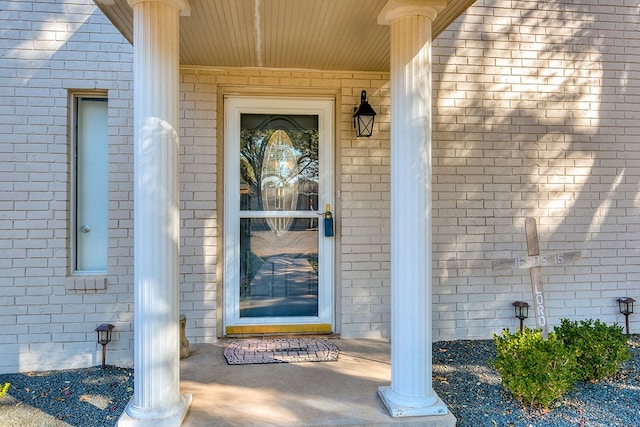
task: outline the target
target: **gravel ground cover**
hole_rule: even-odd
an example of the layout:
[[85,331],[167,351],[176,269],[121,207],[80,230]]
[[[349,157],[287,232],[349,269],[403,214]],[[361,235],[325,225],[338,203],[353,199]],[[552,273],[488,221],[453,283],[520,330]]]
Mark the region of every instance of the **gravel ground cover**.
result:
[[[19,427],[32,426],[43,427],[64,426],[91,427],[114,426],[133,394],[133,370],[108,366],[103,371],[101,366],[82,369],[34,372],[0,375],[0,384],[11,383],[6,396],[0,398],[0,427]],[[30,410],[30,406],[39,409],[42,413]]]
[[[487,361],[496,356],[492,340],[439,342],[433,344],[433,387],[458,420],[458,427],[552,427],[576,426],[581,427],[640,427],[640,341],[637,334],[629,340],[633,356],[614,377],[597,383],[577,382],[573,391],[560,398],[547,412],[523,406],[508,392],[503,389],[499,376]],[[103,371],[99,366],[85,369],[0,375],[0,384],[11,383],[7,396],[0,398],[0,427],[32,426],[45,427],[113,427],[133,394],[133,370],[109,366]],[[43,412],[28,411],[30,405]]]
[[568,426],[591,427],[640,427],[640,343],[638,335],[632,335],[629,341],[633,357],[623,364],[618,373],[611,378],[596,383],[577,382],[573,390],[556,401],[548,412],[524,406],[502,387],[500,376],[486,361],[495,358],[495,348],[492,341],[460,341],[435,343],[433,347],[433,387],[458,420],[457,427],[481,427],[486,426],[511,427],[561,427]]

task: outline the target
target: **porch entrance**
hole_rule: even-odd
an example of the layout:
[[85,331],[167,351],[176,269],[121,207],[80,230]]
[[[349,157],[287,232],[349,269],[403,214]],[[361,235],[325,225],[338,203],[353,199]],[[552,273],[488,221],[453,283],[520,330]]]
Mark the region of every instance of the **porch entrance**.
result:
[[333,328],[333,260],[334,240],[325,224],[323,213],[333,205],[333,141],[334,101],[329,99],[312,99],[249,97],[225,97],[224,180],[224,254],[225,260],[224,283],[224,310],[225,334],[297,332],[331,332]]

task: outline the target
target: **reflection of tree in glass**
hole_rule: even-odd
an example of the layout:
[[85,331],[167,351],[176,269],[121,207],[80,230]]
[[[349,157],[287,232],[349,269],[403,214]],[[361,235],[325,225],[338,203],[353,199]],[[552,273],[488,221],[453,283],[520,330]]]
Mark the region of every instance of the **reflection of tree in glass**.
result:
[[[252,196],[257,198],[257,209],[262,209],[262,203],[260,190],[261,186],[262,166],[266,148],[270,137],[278,129],[258,129],[256,130],[242,130],[240,145],[240,167],[241,179],[249,185]],[[298,179],[301,183],[305,181],[318,182],[318,130],[304,129],[302,130],[286,130],[294,148],[297,160],[298,172]]]

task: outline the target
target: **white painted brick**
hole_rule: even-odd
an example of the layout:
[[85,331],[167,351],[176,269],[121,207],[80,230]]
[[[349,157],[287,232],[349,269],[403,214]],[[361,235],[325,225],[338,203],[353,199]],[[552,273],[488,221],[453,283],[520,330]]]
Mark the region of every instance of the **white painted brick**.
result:
[[[550,176],[534,169],[534,179],[536,174],[542,179],[538,181],[539,188],[534,192],[526,192],[526,186],[511,188],[507,186],[503,189],[497,186],[484,188],[495,193],[491,196],[503,202],[499,207],[500,211],[493,212],[486,209],[490,204],[485,204],[485,214],[482,216],[482,210],[469,211],[458,213],[454,211],[447,213],[447,218],[465,217],[471,214],[474,218],[493,217],[497,214],[506,219],[512,218],[523,220],[524,216],[529,215],[537,216],[543,222],[548,217],[558,217],[553,230],[542,230],[540,240],[567,242],[574,240],[573,247],[565,249],[569,250],[573,249],[578,245],[585,247],[589,245],[595,248],[603,247],[601,243],[591,241],[596,235],[590,235],[585,239],[575,239],[581,234],[588,233],[592,226],[592,212],[587,211],[572,213],[572,206],[587,200],[607,200],[611,195],[611,187],[604,181],[601,186],[599,181],[593,181],[595,176],[601,176],[615,177],[617,171],[613,170],[604,162],[594,168],[593,161],[583,161],[573,164],[574,168],[562,170],[557,168],[561,165],[553,146],[546,146],[543,151],[520,154],[528,158],[537,157],[539,162],[557,173]],[[590,255],[584,256],[580,266],[563,268],[568,274],[556,270],[549,270],[548,274],[554,277],[554,284],[559,281],[568,285],[570,289],[573,287],[572,282],[581,282],[580,287],[589,291],[584,296],[592,303],[597,300],[599,284],[603,282],[614,286],[624,280],[623,275],[615,275],[619,257],[614,254],[597,254],[595,259]],[[527,80],[506,79],[501,76],[527,76],[527,69],[539,66],[543,74],[546,69],[554,68],[562,70],[585,69],[585,63],[574,65],[563,56],[556,58],[551,58],[551,62],[547,64],[532,57],[530,63],[528,54],[522,54],[523,60],[519,62],[509,59],[496,63],[501,69],[493,69],[484,65],[483,75],[494,73],[496,77],[492,80],[482,80],[485,89],[490,82],[499,83],[525,83]],[[533,112],[529,113],[531,120],[523,120],[519,118],[510,122],[517,125],[510,130],[508,127],[498,128],[498,132],[511,132],[511,138],[493,134],[491,138],[496,141],[509,141],[524,131],[529,132],[539,124],[544,122],[544,117],[553,117],[556,121],[563,120],[562,127],[557,127],[569,136],[571,131],[569,127],[570,120],[580,119],[575,115],[568,114],[561,106],[547,104],[545,111],[545,116],[538,120]],[[484,103],[485,106],[491,108],[491,116],[510,118],[509,112],[504,110],[514,107],[521,109],[526,96],[538,97],[536,93],[531,93],[531,88],[524,84],[519,85],[515,84],[509,87],[507,92],[498,92],[485,91],[493,96],[492,103]],[[599,241],[603,241],[603,236],[608,236],[611,241],[622,241],[629,240],[633,232],[627,226],[623,232],[615,232],[616,228],[621,225],[625,218],[636,218],[632,215],[625,215],[623,211],[619,210],[615,214],[616,208],[607,210],[607,217],[611,219],[618,217],[618,221],[611,221],[616,224],[609,230],[608,226],[602,227],[595,232]],[[451,94],[451,87],[442,90],[446,86],[440,86],[439,80],[443,81],[447,79],[446,75],[438,74],[442,78],[434,82],[434,87],[438,92],[440,99],[435,102],[439,116],[437,123],[442,123],[449,118],[457,118],[458,114],[451,111],[459,104],[449,102],[447,90]],[[433,173],[438,179],[434,192],[435,200],[442,200],[442,194],[438,191],[446,191],[448,195],[458,199],[468,198],[468,190],[464,191],[470,185],[458,186],[453,190],[444,187],[445,182],[441,180],[440,167],[436,166]],[[485,239],[484,242],[496,245],[506,241],[513,241],[513,236],[517,233],[523,235],[522,228],[510,226],[507,221],[501,228],[494,231],[495,237],[489,240]],[[597,158],[608,161],[613,158],[609,154],[624,151],[624,146],[611,150],[611,136],[603,138],[609,148],[604,146],[589,147],[576,145],[574,153],[578,154],[584,147],[589,152],[597,152]],[[468,229],[463,235],[453,233],[454,227],[448,232],[445,228],[438,227],[436,241],[445,242],[460,238],[468,242],[472,240],[466,238],[467,233],[476,234]],[[450,35],[445,31],[435,43],[434,50],[437,56],[440,48],[447,53],[446,57],[451,59],[454,44],[449,42]],[[509,11],[501,9],[494,9],[495,18],[486,15],[484,20],[488,23],[504,14],[526,9],[535,14],[534,9],[529,9],[529,3],[519,3],[517,7]],[[533,43],[545,42],[545,40],[535,40],[523,35],[527,33],[532,34],[533,28],[526,27],[526,31],[518,31],[523,41],[530,42],[526,44],[521,43],[518,49],[525,50],[533,47]],[[521,179],[530,175],[527,164],[523,163],[523,167],[517,171],[510,171],[506,177]],[[494,49],[499,47],[507,54],[504,58],[510,58],[510,52],[509,43],[507,43],[498,36],[492,42]],[[458,174],[468,176],[475,180],[479,178],[477,170],[465,165],[456,170]],[[577,215],[579,220],[584,220],[585,229],[567,228],[568,221],[575,220]],[[488,148],[484,146],[483,156],[498,158],[498,146]],[[439,141],[450,141],[449,135],[437,133],[434,139],[436,149],[434,153],[438,152]],[[572,82],[577,91],[584,87],[583,82],[587,82],[587,85],[594,85],[591,81],[577,79]],[[601,111],[615,111],[615,104],[608,104],[604,102],[597,107]],[[563,197],[570,196],[571,203],[561,203],[550,198],[554,193],[558,196]],[[599,127],[597,132],[605,136],[609,131],[612,136],[617,134],[619,130]],[[504,100],[522,98],[522,102],[512,104],[500,102],[501,93],[507,95]],[[566,193],[567,189],[566,185],[573,182],[575,177],[581,177],[580,185],[569,189],[570,193]],[[456,43],[460,44],[467,37],[472,35],[463,33],[463,37],[460,33],[456,33]],[[460,85],[457,90],[463,89],[467,91],[467,95],[473,91],[475,97],[482,96],[469,87]],[[587,134],[590,127],[599,125],[596,123],[586,122],[581,125]],[[494,181],[500,175],[499,171],[485,169],[484,173],[494,175]],[[548,286],[549,298],[554,298],[554,293],[560,288]],[[550,196],[535,193],[546,186],[549,190]],[[511,256],[521,256],[521,251],[515,248],[510,248]],[[527,203],[517,203],[515,197],[521,197],[526,196]],[[626,160],[626,169],[635,159],[631,157]],[[462,246],[466,250],[479,250],[470,245]],[[573,30],[569,28],[563,28],[564,33],[571,34]],[[543,82],[533,77],[533,82],[541,86]],[[588,208],[598,207],[600,201],[595,204],[587,204]],[[629,200],[627,195],[621,194],[619,200]],[[441,270],[449,275],[447,279],[451,279],[451,270]],[[493,273],[489,270],[481,272],[490,277]],[[554,184],[566,186],[564,188],[554,189]],[[478,114],[477,121],[484,122],[483,117]],[[588,188],[582,185],[585,179],[589,182]],[[578,107],[578,104],[567,103],[569,107]],[[438,250],[446,250],[447,246],[438,246]],[[540,105],[532,104],[531,108],[539,109]],[[544,32],[544,28],[537,28],[537,33]],[[475,40],[469,40],[468,46],[472,46]],[[476,114],[470,110],[465,110],[466,114]],[[583,262],[586,257],[592,258],[589,262]],[[435,157],[434,164],[439,165],[439,161]],[[634,128],[638,125],[629,123],[630,127]],[[615,168],[625,167],[616,163]],[[513,278],[519,283],[522,278]],[[456,63],[449,60],[445,63],[451,64]],[[609,64],[609,66],[615,68],[617,64]],[[624,106],[634,108],[631,103]],[[468,227],[479,227],[469,223]],[[558,233],[559,230],[564,230],[565,234]],[[504,239],[499,238],[500,234],[505,235]],[[631,194],[635,194],[636,190],[631,189]],[[574,308],[568,307],[569,314]],[[485,50],[489,54],[495,50]],[[554,134],[562,137],[562,132]],[[462,180],[458,182],[474,182]],[[554,80],[548,80],[552,85]],[[469,122],[474,122],[471,116]],[[471,276],[477,276],[472,271]],[[557,140],[562,142],[565,138]],[[577,302],[573,305],[583,304]],[[510,150],[510,156],[514,152]],[[442,190],[437,189],[440,185]],[[521,212],[524,207],[525,213]],[[476,83],[481,81],[475,79]],[[611,244],[612,248],[617,246]],[[637,102],[634,107],[637,109]],[[549,34],[554,34],[552,30]],[[510,41],[512,46],[514,41]],[[467,150],[472,154],[472,150]],[[505,194],[500,194],[501,190]],[[503,257],[502,252],[499,257]],[[591,264],[594,268],[590,269]],[[566,85],[565,81],[561,82]],[[486,247],[482,249],[486,251]],[[566,300],[563,304],[567,304]]]
[[[510,313],[512,299],[531,300],[528,272],[492,272],[491,259],[524,256],[524,216],[538,217],[541,251],[583,250],[583,258],[570,266],[543,269],[551,322],[563,316],[615,318],[614,296],[639,292],[640,269],[636,250],[640,233],[638,194],[640,84],[637,75],[627,75],[623,98],[602,80],[601,69],[623,71],[636,60],[632,47],[640,38],[632,23],[636,5],[627,0],[626,15],[606,3],[591,10],[595,18],[586,23],[599,34],[598,44],[580,31],[581,16],[572,15],[573,26],[546,26],[562,13],[528,0],[515,4],[499,2],[490,9],[475,4],[458,21],[458,31],[444,31],[434,43],[434,124],[433,145],[434,339],[482,338],[516,324]],[[96,346],[82,343],[83,332],[70,325],[104,322],[109,315],[132,317],[132,109],[131,48],[88,0],[59,0],[69,13],[52,17],[53,3],[18,1],[0,18],[24,44],[9,55],[0,46],[0,149],[4,161],[0,167],[0,185],[11,182],[11,188],[0,187],[0,247],[8,264],[0,270],[0,324],[14,325],[10,334],[0,330],[0,352],[24,352],[22,368],[37,369],[41,354],[63,345],[67,365],[92,363]],[[218,212],[217,176],[218,84],[229,84],[334,88],[341,91],[336,148],[340,158],[336,168],[342,199],[335,218],[340,226],[339,304],[344,324],[337,325],[344,337],[389,337],[390,266],[389,261],[389,82],[386,73],[333,73],[268,70],[201,70],[197,73],[190,69],[181,72],[181,164],[186,172],[181,175],[181,305],[190,320],[189,333],[197,343],[216,339]],[[108,275],[96,280],[67,277],[68,195],[67,89],[110,89],[110,255]],[[378,132],[365,141],[352,138],[350,113],[364,87],[378,112]],[[545,58],[539,54],[551,37],[574,37],[585,50],[545,49]],[[27,351],[15,344],[16,331],[29,326],[40,328]],[[121,335],[123,361],[131,358],[131,333]],[[58,339],[46,330],[48,322],[62,325],[64,334]],[[0,372],[16,369],[16,360],[0,357]],[[78,30],[61,51],[57,49],[67,29]],[[605,42],[611,55],[603,57],[596,48]],[[504,20],[511,22],[512,34],[504,33]],[[50,22],[47,31],[36,31],[41,22]],[[479,40],[480,33],[492,33],[491,40]],[[119,329],[131,330],[130,320]],[[29,70],[42,70],[35,78]],[[519,21],[526,14],[533,21]],[[96,48],[84,50],[87,42]]]

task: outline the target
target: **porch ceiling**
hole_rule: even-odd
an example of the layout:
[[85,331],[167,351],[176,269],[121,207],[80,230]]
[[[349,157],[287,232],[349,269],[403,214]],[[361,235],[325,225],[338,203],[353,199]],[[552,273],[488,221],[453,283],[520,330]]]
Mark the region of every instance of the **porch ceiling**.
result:
[[[345,71],[389,71],[389,26],[377,24],[377,16],[388,0],[189,0],[191,8],[190,15],[180,17],[180,65],[236,67],[290,68]],[[93,0],[128,41],[133,42],[133,12],[127,0]],[[437,17],[432,28],[434,38],[471,5],[476,0],[447,0],[447,7]]]

